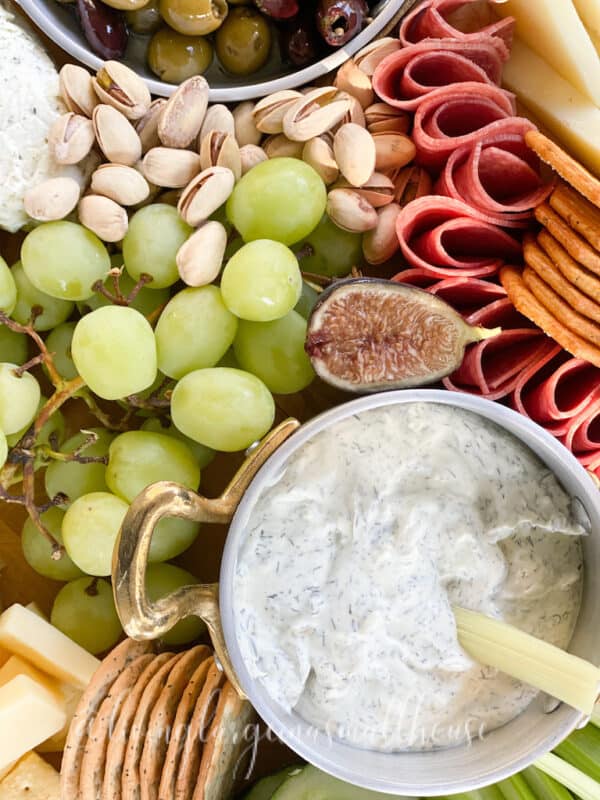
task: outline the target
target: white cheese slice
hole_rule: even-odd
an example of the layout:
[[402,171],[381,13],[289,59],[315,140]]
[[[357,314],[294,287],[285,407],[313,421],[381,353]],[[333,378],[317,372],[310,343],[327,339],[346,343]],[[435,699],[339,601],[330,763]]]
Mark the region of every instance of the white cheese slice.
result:
[[514,92],[526,108],[530,110],[569,151],[592,171],[600,176],[600,109],[553,70],[546,62],[519,40],[515,40],[511,56],[504,69],[503,80],[505,87]]
[[60,800],[60,780],[58,772],[50,765],[34,753],[28,753],[0,784],[0,800]]
[[[513,15],[516,20],[516,31],[519,37],[543,58],[566,80],[600,107],[600,59],[571,0],[507,0],[499,3],[496,7],[501,15],[506,16]],[[542,91],[546,88],[540,85]]]
[[0,615],[0,646],[22,656],[38,668],[62,681],[83,689],[87,686],[101,662],[45,620],[21,605],[15,603]]

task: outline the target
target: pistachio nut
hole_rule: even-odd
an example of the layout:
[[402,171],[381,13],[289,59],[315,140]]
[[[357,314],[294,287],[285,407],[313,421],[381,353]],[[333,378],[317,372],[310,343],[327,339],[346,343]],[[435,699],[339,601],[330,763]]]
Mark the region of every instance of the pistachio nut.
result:
[[366,129],[354,123],[346,123],[336,132],[333,143],[333,149],[336,161],[343,176],[354,186],[359,187],[367,182],[375,170],[376,151],[373,139]]
[[357,99],[363,109],[371,105],[374,99],[374,94],[370,78],[357,66],[353,60],[348,60],[339,69],[334,82],[335,86],[340,90],[346,92]]
[[135,123],[135,128],[140,138],[142,146],[142,153],[144,154],[154,147],[160,146],[161,143],[158,132],[158,123],[163,110],[167,102],[166,98],[158,98],[152,102],[146,114]]
[[221,269],[227,244],[227,233],[225,228],[219,221],[208,221],[187,239],[177,252],[176,262],[180,277],[188,286],[197,287],[209,284],[217,277]]
[[33,219],[42,222],[55,221],[67,217],[74,209],[79,201],[80,193],[80,186],[75,179],[68,177],[58,177],[49,179],[30,189],[25,193],[23,202],[26,213]]
[[183,188],[202,170],[200,155],[188,150],[157,147],[151,149],[144,157],[142,164],[142,172],[147,181],[166,188]]
[[240,154],[242,171],[242,175],[246,174],[251,169],[258,164],[264,161],[268,160],[268,156],[261,146],[250,144],[246,144],[240,148]]
[[385,58],[400,49],[401,43],[398,38],[390,37],[386,37],[373,41],[367,45],[356,54],[353,60],[357,67],[369,77],[373,75],[378,64]]
[[395,201],[402,207],[413,200],[432,193],[432,179],[428,172],[424,169],[416,165],[412,165],[395,171],[389,176],[395,186]]
[[287,111],[283,120],[283,132],[290,140],[304,142],[334,128],[344,117],[349,112],[351,104],[346,98],[335,99],[338,93],[336,88],[328,86],[316,89],[296,100]]
[[267,134],[277,134],[283,132],[283,118],[287,112],[302,96],[299,91],[291,90],[284,90],[272,94],[259,101],[253,108],[253,116],[255,125],[258,131]]
[[212,131],[202,140],[200,148],[201,169],[204,170],[212,166],[221,166],[226,167],[232,171],[237,182],[241,176],[241,164],[240,149],[235,139],[232,135],[218,131]]
[[232,193],[235,183],[234,173],[228,168],[217,166],[212,166],[200,173],[186,186],[181,195],[178,205],[179,214],[189,225],[196,227],[209,218],[211,214],[223,205]]
[[209,87],[205,78],[197,74],[183,82],[170,97],[163,109],[158,122],[158,135],[163,145],[175,148],[185,148],[195,141],[199,133],[205,117],[208,105]]
[[329,192],[326,209],[329,217],[338,227],[350,232],[363,233],[376,227],[378,222],[378,215],[372,205],[357,193],[348,189],[335,189]]
[[84,68],[73,64],[66,64],[60,69],[59,78],[60,94],[68,110],[74,113],[91,118],[93,110],[98,100],[93,88],[92,77]]
[[213,131],[217,131],[228,134],[235,138],[235,124],[233,116],[230,110],[224,104],[215,104],[208,108],[200,131],[199,146],[207,134]]
[[128,230],[128,218],[126,210],[109,198],[97,195],[87,195],[80,200],[78,207],[78,214],[80,222],[105,242],[117,242],[123,239]]
[[394,201],[395,191],[394,181],[388,176],[382,173],[374,172],[366,183],[357,188],[352,187],[350,183],[342,179],[336,182],[333,188],[347,188],[352,189],[371,204],[375,208],[379,208],[385,206]]
[[339,168],[335,158],[333,148],[328,136],[323,136],[311,139],[304,145],[302,153],[302,159],[308,164],[313,167],[320,176],[326,185],[328,185],[336,181],[339,175]]
[[365,118],[367,127],[382,122],[386,122],[394,119],[398,117],[403,118],[408,118],[408,114],[402,110],[394,107],[384,102],[375,102],[369,106],[364,110]]
[[334,133],[341,125],[348,123],[354,123],[364,127],[366,126],[364,111],[360,103],[355,97],[344,91],[339,91],[337,95],[336,99],[341,100],[345,100],[349,103],[349,108],[347,112],[333,129]]
[[263,143],[263,149],[268,158],[287,157],[301,159],[304,145],[302,142],[294,141],[290,140],[285,134],[272,135],[266,138]]
[[95,143],[95,135],[92,121],[84,116],[68,112],[55,120],[48,133],[48,144],[53,157],[57,163],[65,165],[77,164],[87,156]]
[[150,186],[141,173],[132,167],[116,164],[103,164],[94,171],[91,178],[91,189],[94,194],[102,195],[111,199],[122,206],[132,206],[143,202],[150,194]]
[[150,93],[144,81],[131,69],[121,62],[110,60],[105,62],[92,80],[94,90],[101,102],[116,108],[128,119],[137,120],[144,116],[150,107],[151,101]]
[[380,171],[385,171],[405,166],[414,159],[416,152],[415,146],[411,138],[403,134],[397,133],[377,133],[372,136],[375,143],[376,153],[376,169]]
[[97,142],[108,161],[132,166],[140,159],[142,151],[141,141],[137,133],[128,119],[111,105],[99,104],[94,108],[92,119]]
[[379,133],[399,133],[406,134],[410,127],[410,119],[408,117],[394,117],[387,120],[373,123],[367,128],[372,135]]
[[377,212],[378,220],[376,227],[366,232],[362,241],[363,254],[368,264],[375,265],[382,264],[394,256],[400,246],[396,228],[396,222],[401,209],[397,203],[392,203],[382,208]]
[[253,112],[255,104],[251,101],[244,101],[236,106],[233,111],[234,124],[235,130],[235,137],[241,149],[246,145],[259,145],[263,136],[256,126]]

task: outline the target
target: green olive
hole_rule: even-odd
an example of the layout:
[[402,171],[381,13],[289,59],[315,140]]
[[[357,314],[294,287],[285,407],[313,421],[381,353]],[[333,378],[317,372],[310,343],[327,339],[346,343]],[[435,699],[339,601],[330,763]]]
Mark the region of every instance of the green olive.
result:
[[142,8],[147,4],[148,0],[104,0],[105,3],[115,9],[126,11],[136,11]]
[[272,42],[271,28],[267,19],[255,9],[250,7],[241,6],[232,9],[227,18],[216,34],[215,41],[217,55],[223,67],[229,72],[235,75],[249,75],[260,69],[268,60]]
[[201,36],[209,34],[221,26],[228,13],[228,6],[226,0],[160,0],[160,11],[165,22],[178,32],[190,36]]
[[150,0],[143,7],[137,10],[127,12],[126,17],[128,28],[134,33],[142,35],[148,35],[153,33],[161,27],[162,21],[159,9],[159,0]]
[[209,66],[213,57],[213,49],[211,44],[206,38],[185,36],[165,27],[154,34],[149,46],[147,57],[150,69],[163,80],[170,83],[178,84],[194,75],[202,74]]

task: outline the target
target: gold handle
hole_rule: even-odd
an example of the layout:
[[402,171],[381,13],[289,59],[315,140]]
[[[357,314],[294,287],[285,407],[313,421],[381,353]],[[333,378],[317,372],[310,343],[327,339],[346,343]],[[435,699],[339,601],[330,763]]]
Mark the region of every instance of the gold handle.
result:
[[155,528],[162,518],[168,516],[199,522],[224,524],[229,523],[244,493],[259,469],[275,451],[301,424],[291,417],[271,431],[249,455],[221,496],[215,499],[208,499],[178,484],[171,482],[159,482],[147,487],[133,501],[123,521],[113,554],[113,589],[117,611],[124,629],[129,636],[135,639],[153,639],[165,634],[182,618],[192,615],[200,617],[206,624],[217,656],[227,676],[240,695],[244,696],[230,661],[221,624],[219,606],[219,588],[217,583],[182,587],[169,595],[156,601],[150,601],[145,591],[145,576],[152,536]]

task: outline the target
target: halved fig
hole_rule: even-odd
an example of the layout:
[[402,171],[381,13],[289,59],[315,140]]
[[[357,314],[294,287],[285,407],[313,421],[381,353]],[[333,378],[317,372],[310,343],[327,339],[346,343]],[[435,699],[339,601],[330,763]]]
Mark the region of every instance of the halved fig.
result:
[[321,295],[309,318],[305,348],[318,375],[329,384],[347,391],[363,393],[419,386],[432,383],[451,373],[461,365],[466,345],[497,335],[501,331],[469,326],[453,308],[438,297],[418,288],[387,280],[366,278],[336,282]]

